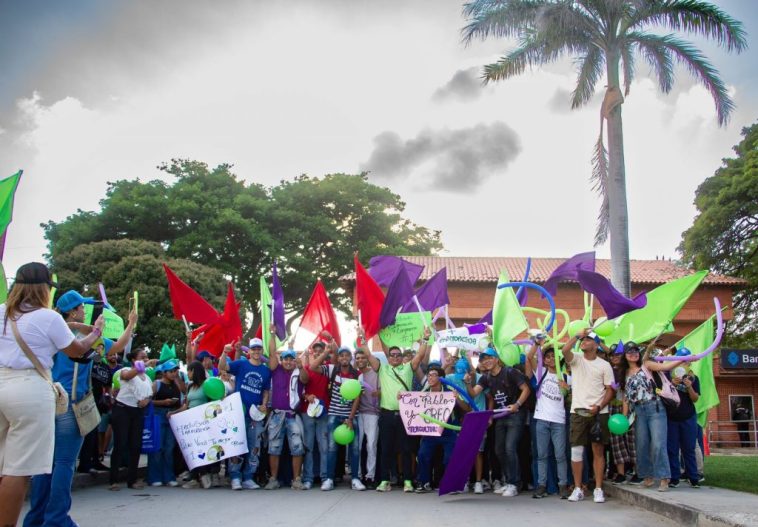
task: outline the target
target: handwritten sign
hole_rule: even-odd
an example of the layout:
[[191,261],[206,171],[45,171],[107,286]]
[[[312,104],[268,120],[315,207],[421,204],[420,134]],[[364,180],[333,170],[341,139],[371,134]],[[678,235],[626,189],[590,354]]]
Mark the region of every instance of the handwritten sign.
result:
[[248,452],[243,405],[239,393],[235,393],[225,399],[204,404],[171,416],[170,425],[189,469],[210,464],[230,457],[242,455]]
[[[425,325],[431,327],[431,312],[424,312],[420,315],[417,311],[408,313],[399,313],[396,317],[395,323],[381,330],[379,334],[381,339],[387,347],[397,346],[402,349],[408,349],[412,347],[414,343],[423,337]],[[428,345],[433,344],[434,335],[432,334]]]
[[443,428],[425,420],[419,415],[423,413],[444,422],[448,421],[453,411],[456,400],[456,394],[450,391],[436,392],[425,391],[427,392],[401,392],[399,401],[400,413],[407,435],[441,436]]
[[444,330],[437,332],[437,343],[440,348],[449,347],[473,351],[479,351],[486,348],[490,340],[486,333],[470,334],[467,327]]

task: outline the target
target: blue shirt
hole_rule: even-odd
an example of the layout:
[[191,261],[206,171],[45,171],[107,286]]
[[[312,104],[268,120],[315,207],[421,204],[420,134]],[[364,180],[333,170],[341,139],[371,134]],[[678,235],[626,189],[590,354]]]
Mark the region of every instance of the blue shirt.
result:
[[253,365],[246,359],[241,359],[230,362],[229,367],[230,373],[235,376],[235,391],[239,392],[243,403],[246,409],[262,404],[263,400],[263,391],[270,390],[271,382],[271,372],[267,364]]
[[[55,353],[53,361],[52,376],[54,381],[59,382],[70,396],[72,396],[73,380],[74,370],[76,363],[62,352]],[[90,389],[90,378],[92,367],[92,362],[90,361],[85,364],[78,362],[76,401],[80,401]]]

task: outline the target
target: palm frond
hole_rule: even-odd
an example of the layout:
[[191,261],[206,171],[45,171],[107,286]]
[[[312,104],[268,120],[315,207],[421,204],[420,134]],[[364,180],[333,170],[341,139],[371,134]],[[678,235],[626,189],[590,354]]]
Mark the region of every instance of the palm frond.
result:
[[464,4],[463,15],[466,19],[470,19],[469,23],[461,30],[463,43],[467,45],[475,38],[485,39],[491,36],[502,38],[508,38],[518,36],[526,29],[532,27],[540,9],[549,3],[547,0],[475,0],[469,3]]
[[654,0],[641,4],[639,9],[628,19],[626,27],[622,27],[622,32],[631,29],[641,29],[649,25],[655,25],[667,28],[671,30],[697,34],[714,40],[720,45],[731,51],[740,52],[747,48],[747,36],[742,23],[733,18],[720,8],[708,2],[696,0]]
[[579,59],[580,65],[576,88],[572,93],[571,106],[573,110],[587,103],[595,93],[595,86],[603,71],[603,66],[605,62],[604,52],[596,46],[591,46],[583,56]]
[[624,96],[629,96],[631,84],[633,80],[635,71],[633,46],[628,42],[624,42],[620,49],[621,49],[621,56],[623,68],[624,90]]
[[580,35],[588,42],[593,42],[602,47],[606,39],[603,22],[596,13],[588,9],[579,2],[558,2],[548,4],[539,9],[534,25],[536,30],[542,34],[565,35],[574,35],[575,38]]
[[601,198],[601,205],[597,220],[597,224],[594,241],[595,246],[601,245],[607,241],[610,225],[608,187],[608,153],[603,142],[603,124],[601,119],[601,127],[600,134],[596,143],[592,160],[593,168],[592,175],[590,179],[594,191],[596,191]]
[[663,93],[669,93],[673,87],[674,77],[674,70],[671,52],[661,40],[661,36],[640,32],[633,32],[628,34],[625,40],[626,47],[636,46],[640,53],[652,68],[658,80],[659,87]]

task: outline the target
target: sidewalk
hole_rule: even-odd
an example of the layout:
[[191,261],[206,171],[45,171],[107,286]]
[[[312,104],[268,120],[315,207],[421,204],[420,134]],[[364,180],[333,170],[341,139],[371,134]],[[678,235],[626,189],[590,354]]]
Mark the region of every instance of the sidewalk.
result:
[[[109,471],[99,471],[94,473],[75,473],[72,485],[72,490],[90,487],[100,485],[109,485]],[[147,456],[141,454],[138,471],[138,478],[146,480],[147,474]],[[123,482],[126,477],[126,468],[120,468],[120,478]],[[106,456],[105,463],[110,465],[110,458]]]
[[704,481],[702,488],[693,489],[684,481],[680,487],[664,493],[657,492],[656,487],[652,490],[630,485],[613,485],[606,482],[604,486],[605,493],[628,504],[662,515],[684,525],[702,527],[747,527],[758,526],[758,495],[709,486]]

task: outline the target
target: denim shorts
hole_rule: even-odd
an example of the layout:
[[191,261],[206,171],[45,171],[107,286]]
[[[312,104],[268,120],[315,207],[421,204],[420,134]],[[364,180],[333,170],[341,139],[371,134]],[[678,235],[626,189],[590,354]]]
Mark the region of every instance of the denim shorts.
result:
[[287,439],[291,455],[296,456],[302,456],[305,452],[303,437],[304,433],[301,418],[298,414],[291,413],[278,410],[274,410],[271,414],[267,425],[268,429],[268,439],[269,443],[268,450],[269,454],[274,455],[281,455],[283,447],[285,435]]

